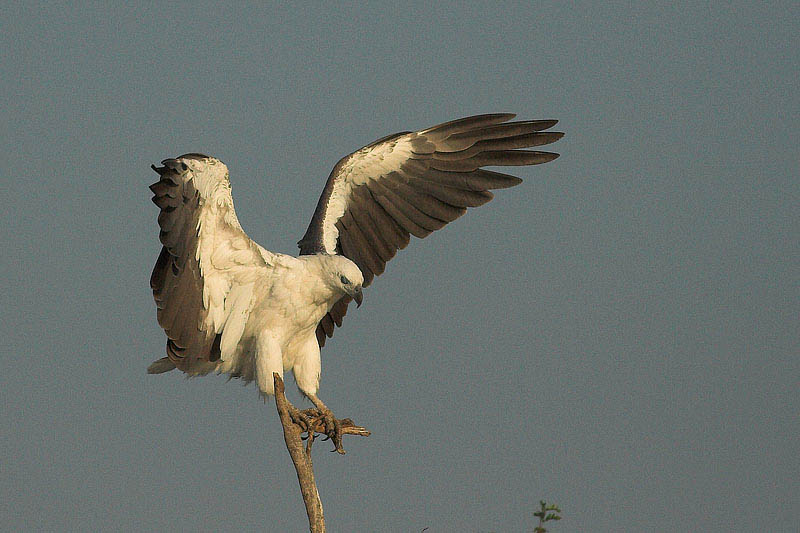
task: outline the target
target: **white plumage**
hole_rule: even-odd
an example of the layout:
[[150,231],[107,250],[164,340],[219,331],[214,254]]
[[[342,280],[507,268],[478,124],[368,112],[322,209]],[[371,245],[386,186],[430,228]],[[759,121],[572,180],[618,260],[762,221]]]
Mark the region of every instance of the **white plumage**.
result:
[[150,188],[161,211],[158,218],[162,248],[151,278],[159,323],[167,335],[167,357],[150,364],[149,373],[160,373],[177,368],[191,376],[217,372],[256,382],[261,393],[273,394],[272,372],[293,372],[300,390],[322,410],[328,410],[317,397],[320,374],[320,348],[341,322],[351,299],[361,302],[361,288],[384,270],[386,262],[409,243],[409,235],[423,237],[465,213],[467,207],[479,206],[493,198],[489,190],[519,184],[519,178],[481,169],[488,165],[529,165],[551,161],[558,154],[518,149],[556,142],[562,133],[542,131],[557,123],[553,120],[509,122],[511,113],[468,117],[416,132],[406,132],[383,138],[342,159],[332,171],[296,257],[268,251],[250,239],[241,228],[234,209],[227,167],[220,160],[200,154],[187,154],[153,167],[161,178]]
[[157,168],[162,180],[153,185],[156,203],[163,209],[159,218],[163,248],[151,280],[158,309],[158,318],[168,337],[168,357],[153,363],[150,372],[159,372],[176,367],[191,375],[205,374],[214,371],[257,382],[262,393],[273,394],[272,373],[295,369],[297,362],[304,375],[294,374],[304,393],[316,394],[319,380],[319,348],[315,334],[316,327],[331,305],[345,294],[358,295],[363,279],[358,267],[345,257],[336,255],[308,255],[297,258],[270,252],[253,241],[243,232],[234,210],[227,167],[217,159],[196,154],[163,161],[164,167]]

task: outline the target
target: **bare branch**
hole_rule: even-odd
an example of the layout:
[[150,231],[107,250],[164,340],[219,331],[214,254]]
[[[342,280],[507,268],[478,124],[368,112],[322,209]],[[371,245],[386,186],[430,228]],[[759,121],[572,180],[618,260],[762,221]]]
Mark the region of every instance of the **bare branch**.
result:
[[[343,454],[344,450],[341,446],[341,437],[346,434],[364,436],[369,436],[370,432],[363,427],[357,426],[349,419],[334,419],[327,407],[324,412],[319,409],[308,409],[300,411],[286,400],[284,383],[278,373],[273,373],[276,406],[283,428],[285,442],[296,470],[301,492],[308,516],[311,533],[324,533],[325,525],[321,501],[315,481],[311,456],[311,449],[316,433],[325,435],[336,443],[336,451]],[[305,448],[302,443],[302,433],[307,433],[308,444]]]
[[292,420],[289,411],[288,402],[285,396],[285,388],[282,380],[278,373],[273,373],[274,387],[277,410],[283,427],[284,437],[286,445],[296,470],[301,492],[308,516],[311,533],[325,533],[325,525],[322,506],[317,487],[315,482],[309,446],[309,454],[304,448],[301,437],[302,431]]

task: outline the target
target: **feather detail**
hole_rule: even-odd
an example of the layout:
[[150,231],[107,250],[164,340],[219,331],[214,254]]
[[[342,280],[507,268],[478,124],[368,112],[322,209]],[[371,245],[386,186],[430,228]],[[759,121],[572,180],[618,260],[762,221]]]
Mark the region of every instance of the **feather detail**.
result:
[[242,335],[247,319],[254,281],[274,256],[251,241],[241,228],[234,210],[227,167],[217,159],[197,154],[189,154],[177,158],[164,160],[161,167],[153,166],[160,179],[149,188],[154,194],[153,201],[160,209],[158,220],[160,230],[159,237],[163,246],[151,276],[151,285],[158,310],[158,320],[167,335],[167,358],[154,362],[148,371],[158,373],[177,368],[190,374],[206,373],[214,368],[213,361],[233,352]]
[[[480,206],[494,198],[490,190],[510,187],[522,183],[519,178],[502,173],[484,170],[483,166],[523,166],[545,163],[556,158],[558,154],[523,149],[553,143],[563,136],[561,132],[546,131],[558,122],[554,120],[534,120],[509,122],[515,114],[501,113],[472,116],[444,123],[416,132],[404,132],[384,137],[341,159],[331,172],[305,235],[298,243],[302,254],[341,254],[355,262],[364,274],[365,286],[385,270],[385,263],[408,244],[410,235],[423,238],[464,214],[467,208]],[[340,324],[347,308],[337,304],[322,320],[316,332],[320,345],[333,334],[334,325]]]

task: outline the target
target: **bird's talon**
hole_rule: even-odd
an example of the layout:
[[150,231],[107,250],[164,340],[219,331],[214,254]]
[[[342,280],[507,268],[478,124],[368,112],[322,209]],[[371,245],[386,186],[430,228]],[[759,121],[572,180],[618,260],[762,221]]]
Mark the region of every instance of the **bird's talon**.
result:
[[289,414],[293,423],[299,427],[302,433],[306,433],[305,437],[301,435],[301,439],[305,440],[312,436],[314,426],[311,419],[307,415],[305,412],[299,410],[290,404],[289,405]]
[[335,451],[343,455],[344,451],[342,444],[342,425],[341,421],[337,419],[329,409],[318,409],[314,420],[322,422],[323,427],[320,433],[324,435],[323,441],[332,440],[335,446],[334,452]]

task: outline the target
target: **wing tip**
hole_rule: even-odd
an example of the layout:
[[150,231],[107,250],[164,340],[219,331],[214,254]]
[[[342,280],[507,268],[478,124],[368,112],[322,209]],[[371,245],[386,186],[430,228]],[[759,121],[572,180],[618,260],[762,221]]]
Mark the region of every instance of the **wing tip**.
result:
[[179,156],[175,159],[191,159],[196,160],[211,159],[211,156],[202,153],[196,152],[191,152]]
[[419,135],[434,134],[449,135],[474,128],[503,123],[513,119],[518,115],[515,113],[488,113],[465,117],[445,122],[417,132]]
[[175,369],[176,367],[174,363],[167,357],[165,357],[155,361],[148,366],[147,371],[148,374],[159,374],[167,372]]

